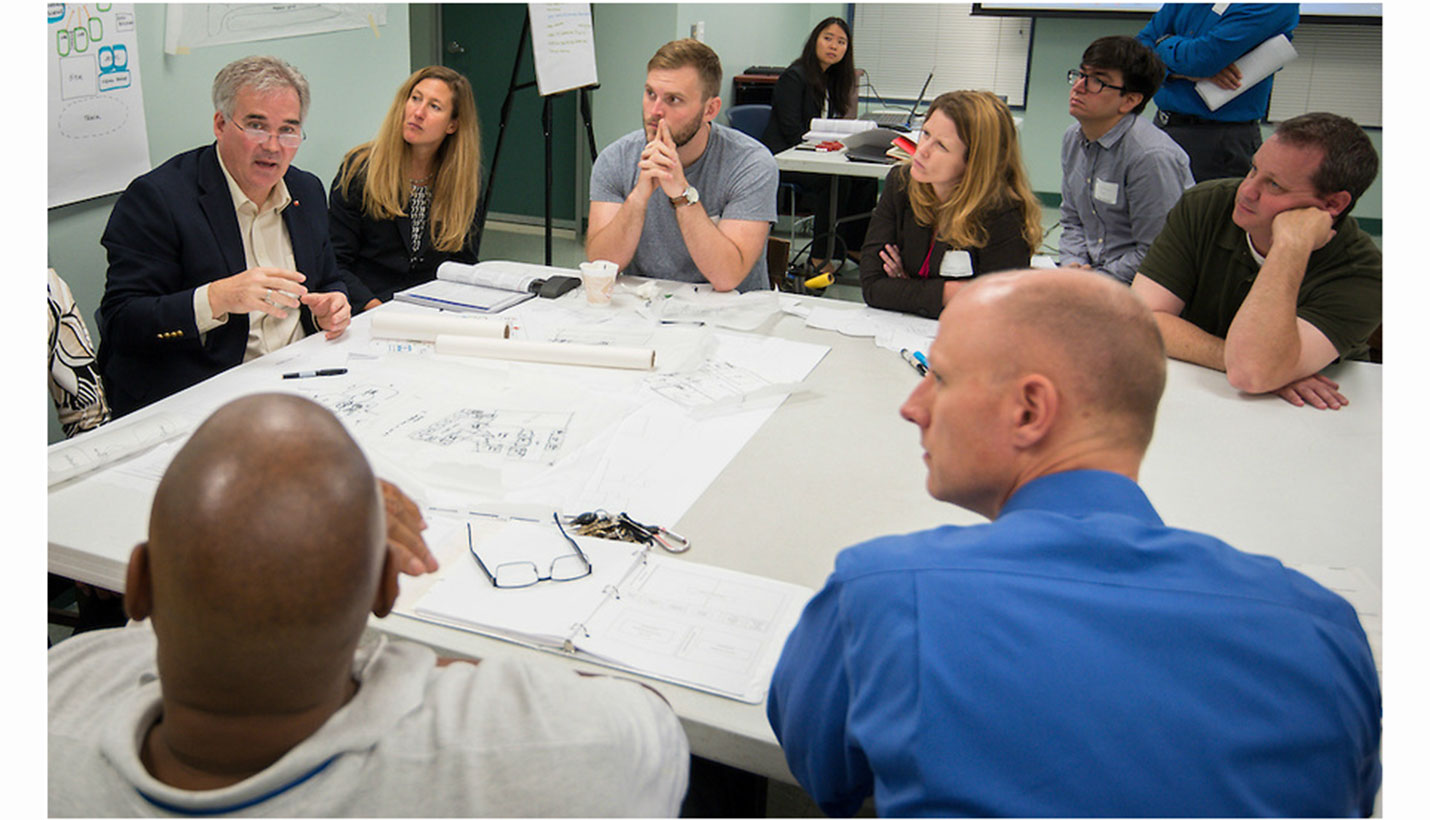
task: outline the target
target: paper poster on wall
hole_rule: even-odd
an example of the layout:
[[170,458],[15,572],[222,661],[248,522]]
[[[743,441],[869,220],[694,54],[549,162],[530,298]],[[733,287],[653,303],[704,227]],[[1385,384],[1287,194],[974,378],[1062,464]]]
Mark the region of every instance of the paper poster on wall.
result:
[[142,99],[134,8],[132,4],[93,4],[49,3],[47,17],[48,91],[48,206],[52,207],[123,190],[133,178],[150,170],[150,165]]
[[195,48],[363,28],[386,26],[387,4],[195,4],[171,3],[166,6],[165,51],[170,54],[184,54]]
[[589,3],[549,4],[534,4],[529,4],[532,42],[537,82],[540,95],[545,96],[597,83],[591,8]]

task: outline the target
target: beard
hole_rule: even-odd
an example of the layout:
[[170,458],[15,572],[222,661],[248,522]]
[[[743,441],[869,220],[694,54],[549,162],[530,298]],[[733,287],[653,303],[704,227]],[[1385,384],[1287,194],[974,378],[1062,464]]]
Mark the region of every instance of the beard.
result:
[[[671,136],[676,148],[681,148],[693,139],[698,133],[703,124],[702,120],[697,118],[690,125],[687,130],[679,131],[671,128]],[[653,122],[643,121],[648,141],[653,141],[658,134],[659,119]]]

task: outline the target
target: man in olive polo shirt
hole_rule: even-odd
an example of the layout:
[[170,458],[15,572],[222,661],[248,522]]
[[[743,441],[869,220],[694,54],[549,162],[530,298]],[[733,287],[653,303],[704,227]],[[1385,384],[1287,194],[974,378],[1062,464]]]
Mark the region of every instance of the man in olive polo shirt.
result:
[[1231,386],[1249,393],[1275,393],[1294,405],[1336,409],[1348,403],[1335,383],[1318,372],[1335,361],[1365,355],[1368,338],[1381,322],[1381,251],[1348,213],[1376,176],[1379,159],[1368,137],[1353,121],[1330,113],[1310,113],[1283,122],[1257,152],[1246,178],[1207,181],[1188,190],[1172,210],[1134,277],[1132,288],[1153,310],[1170,356],[1226,372]]

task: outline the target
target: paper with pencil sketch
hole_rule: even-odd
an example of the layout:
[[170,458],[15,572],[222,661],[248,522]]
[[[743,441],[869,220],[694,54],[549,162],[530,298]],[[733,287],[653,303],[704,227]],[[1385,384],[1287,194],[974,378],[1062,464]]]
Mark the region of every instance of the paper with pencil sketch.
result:
[[1298,54],[1288,38],[1282,33],[1264,42],[1234,62],[1242,75],[1237,89],[1223,89],[1210,79],[1199,80],[1195,85],[1196,90],[1211,111],[1215,111],[1227,103],[1297,58]]

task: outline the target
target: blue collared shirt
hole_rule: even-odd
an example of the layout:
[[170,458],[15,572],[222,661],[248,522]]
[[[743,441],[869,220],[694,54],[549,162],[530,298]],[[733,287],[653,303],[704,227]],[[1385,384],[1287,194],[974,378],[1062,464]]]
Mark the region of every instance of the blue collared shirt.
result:
[[1353,609],[1344,600],[1272,558],[1243,553],[1214,538],[1165,526],[1134,481],[1106,471],[1073,471],[1038,478],[1016,491],[995,522],[880,538],[843,551],[825,587],[811,600],[783,650],[769,692],[768,715],[794,776],[828,814],[851,815],[872,794],[881,816],[1327,816],[1369,813],[1379,786],[1380,693],[1371,652]]
[[1131,281],[1147,251],[1165,223],[1167,213],[1194,182],[1185,151],[1163,131],[1136,114],[1127,114],[1096,141],[1087,140],[1076,122],[1065,132],[1061,151],[1062,181],[1060,214],[1059,265],[1086,264],[1127,283]]
[[1245,4],[1165,3],[1136,37],[1154,50],[1167,67],[1168,76],[1153,99],[1159,110],[1194,115],[1223,122],[1259,121],[1266,114],[1274,76],[1262,80],[1213,112],[1196,92],[1194,78],[1211,77],[1266,40],[1283,33],[1291,38],[1299,19],[1299,6],[1294,3]]

